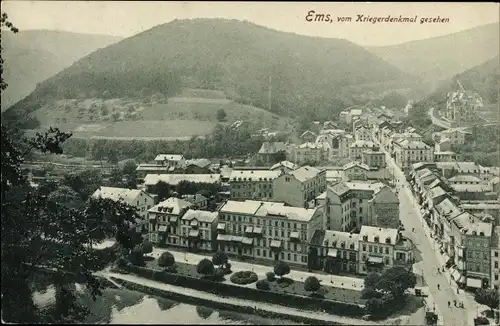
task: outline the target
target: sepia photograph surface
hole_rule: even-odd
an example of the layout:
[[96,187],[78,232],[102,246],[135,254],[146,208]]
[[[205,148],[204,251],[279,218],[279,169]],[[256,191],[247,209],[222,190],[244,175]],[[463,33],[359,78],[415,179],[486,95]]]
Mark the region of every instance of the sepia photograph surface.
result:
[[500,5],[496,3],[279,2],[151,1],[31,1],[3,0],[1,22],[1,314],[3,323],[319,325],[499,325],[500,315]]

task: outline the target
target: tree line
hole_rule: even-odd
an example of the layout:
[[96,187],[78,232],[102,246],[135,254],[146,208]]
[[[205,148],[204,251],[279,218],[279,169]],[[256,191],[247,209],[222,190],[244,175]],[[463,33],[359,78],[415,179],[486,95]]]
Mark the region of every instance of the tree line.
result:
[[133,158],[137,161],[146,162],[152,161],[158,154],[162,153],[183,154],[187,159],[204,158],[245,157],[250,153],[256,153],[260,148],[264,140],[262,137],[252,137],[251,129],[243,125],[237,129],[233,129],[228,126],[217,125],[212,133],[204,138],[197,137],[193,137],[188,141],[182,141],[152,140],[148,141],[138,140],[88,139],[76,138],[70,139],[65,143],[63,147],[66,154],[78,157],[85,157],[92,160],[106,161],[113,164],[125,159]]

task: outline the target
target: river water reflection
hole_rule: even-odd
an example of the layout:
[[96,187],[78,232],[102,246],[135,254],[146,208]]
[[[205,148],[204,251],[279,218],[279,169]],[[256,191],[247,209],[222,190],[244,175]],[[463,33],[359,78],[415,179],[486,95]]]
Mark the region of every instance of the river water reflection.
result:
[[[114,324],[227,324],[250,325],[301,325],[296,322],[280,319],[269,319],[258,316],[226,311],[215,310],[207,307],[190,305],[159,297],[150,296],[136,291],[111,289],[106,289],[101,297],[99,297],[94,303],[83,288],[79,288],[79,297],[91,311],[85,323]],[[40,306],[47,306],[54,302],[54,288],[50,285],[48,288],[35,293],[34,298],[36,304]]]

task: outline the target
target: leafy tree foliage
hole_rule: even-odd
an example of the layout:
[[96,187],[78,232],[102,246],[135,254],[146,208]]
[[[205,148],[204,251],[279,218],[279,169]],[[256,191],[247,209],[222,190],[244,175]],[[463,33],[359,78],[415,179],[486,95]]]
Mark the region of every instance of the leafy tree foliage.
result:
[[153,244],[149,241],[145,240],[142,244],[142,249],[144,254],[148,254],[153,252]]
[[205,258],[200,261],[197,266],[197,273],[207,276],[207,275],[211,275],[214,273],[215,267],[214,269],[214,264],[210,260]]
[[103,184],[102,176],[100,170],[91,168],[93,169],[87,169],[80,172],[75,173],[75,172],[65,175],[62,181],[63,184],[69,187],[74,191],[79,194],[84,201],[88,199],[95,191],[98,188]]
[[498,308],[500,304],[500,295],[497,289],[478,289],[475,294],[475,301],[479,303],[479,304],[483,304],[487,306],[493,311],[493,309],[498,309]]
[[221,121],[225,121],[227,115],[224,109],[222,108],[220,108],[217,112],[217,113],[216,117],[218,121],[223,122]]
[[158,200],[161,201],[162,201],[171,197],[171,190],[170,185],[162,181],[160,181],[153,187],[155,188],[151,191],[155,194],[158,195]]
[[174,265],[175,263],[175,259],[173,255],[169,252],[163,252],[160,256],[158,260],[158,265],[161,267],[169,267]]
[[212,260],[213,264],[219,266],[224,264],[228,262],[228,257],[225,253],[221,251],[218,251],[213,255]]
[[77,209],[81,208],[84,204],[83,200],[79,194],[69,187],[64,185],[59,187],[53,191],[48,195],[48,200],[63,205],[70,208]]
[[257,281],[256,286],[256,288],[262,290],[266,291],[270,290],[270,284],[268,280],[264,279]]
[[[7,13],[3,12],[0,17],[0,26],[2,30],[6,27],[9,30],[14,33],[18,33],[19,30],[8,20],[8,16]],[[2,57],[0,55],[0,88],[2,91],[6,89],[8,85],[4,79],[3,78],[4,74],[3,73],[3,67],[4,61]],[[0,53],[3,53],[3,49],[0,45]]]
[[304,283],[304,288],[306,291],[310,291],[314,292],[318,291],[321,287],[321,285],[319,281],[316,277],[312,276],[308,276],[310,277],[307,277]]
[[275,265],[274,268],[274,272],[276,276],[282,277],[290,273],[290,269],[289,265],[282,261],[278,261]]

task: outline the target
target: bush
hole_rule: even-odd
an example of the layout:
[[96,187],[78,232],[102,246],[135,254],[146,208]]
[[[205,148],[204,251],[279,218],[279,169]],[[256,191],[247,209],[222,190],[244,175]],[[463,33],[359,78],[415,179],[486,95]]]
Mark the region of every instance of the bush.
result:
[[310,277],[307,277],[304,283],[304,287],[305,291],[309,291],[314,292],[318,291],[321,287],[321,285],[319,281],[316,277],[312,276],[308,276]]
[[225,263],[222,267],[223,272],[224,270],[224,274],[231,274],[232,272],[231,268],[231,264],[230,263],[226,263],[226,265]]
[[249,271],[240,271],[233,274],[230,279],[232,283],[243,285],[250,284],[256,282],[257,282],[258,278],[256,273]]
[[215,265],[222,265],[228,262],[228,257],[225,253],[221,251],[218,251],[213,255],[212,259],[212,263]]
[[268,280],[264,279],[260,280],[256,283],[256,288],[260,290],[269,291],[270,289],[270,284]]
[[130,254],[129,259],[129,260],[133,265],[138,266],[143,266],[144,264],[143,250],[140,246],[136,246],[132,251]]
[[266,276],[267,281],[271,282],[275,280],[275,274],[272,272],[268,272],[267,271]]
[[480,316],[474,319],[474,325],[488,325],[490,324],[488,319],[487,318],[483,316]]
[[175,259],[173,255],[169,252],[165,252],[163,253],[162,253],[158,260],[158,265],[161,267],[170,267],[174,265],[175,263]]
[[210,260],[205,258],[200,261],[197,266],[197,273],[204,275],[209,275],[214,273],[214,265]]
[[290,269],[289,265],[284,262],[280,261],[279,261],[275,264],[274,269],[274,274],[280,277],[282,277],[290,273]]
[[144,254],[147,254],[152,253],[153,249],[153,247],[152,243],[146,240],[142,244],[142,249]]

